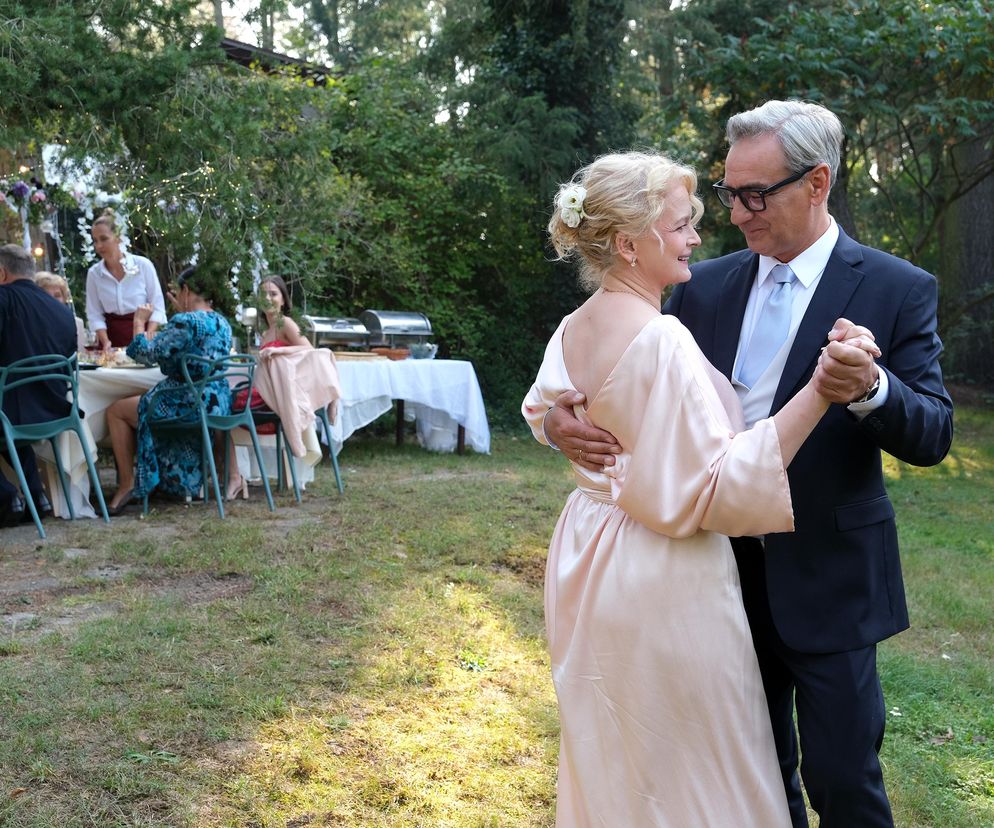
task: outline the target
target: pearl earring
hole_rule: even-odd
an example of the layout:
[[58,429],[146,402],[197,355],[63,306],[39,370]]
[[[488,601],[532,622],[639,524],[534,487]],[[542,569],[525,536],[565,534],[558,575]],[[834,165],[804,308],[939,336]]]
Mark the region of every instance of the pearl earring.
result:
[[635,267],[637,262],[637,257],[633,256],[630,262],[631,267]]

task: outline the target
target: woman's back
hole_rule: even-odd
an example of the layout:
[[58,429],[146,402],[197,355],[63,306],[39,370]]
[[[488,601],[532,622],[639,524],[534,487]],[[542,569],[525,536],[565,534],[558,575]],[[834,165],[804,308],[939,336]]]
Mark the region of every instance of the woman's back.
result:
[[628,347],[645,325],[660,315],[649,303],[631,294],[601,290],[589,298],[573,315],[563,334],[563,357],[567,371],[577,390],[585,394],[588,402],[592,401]]

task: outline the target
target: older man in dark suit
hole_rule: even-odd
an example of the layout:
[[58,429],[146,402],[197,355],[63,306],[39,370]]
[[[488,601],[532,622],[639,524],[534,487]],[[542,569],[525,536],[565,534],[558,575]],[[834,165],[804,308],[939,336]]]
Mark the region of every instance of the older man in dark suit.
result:
[[[705,355],[733,382],[749,425],[776,412],[811,376],[823,347],[824,385],[818,389],[835,402],[787,470],[795,514],[795,532],[733,540],[741,576],[742,589],[763,678],[794,828],[808,826],[798,775],[798,735],[802,760],[800,775],[823,828],[889,828],[894,825],[877,755],[884,737],[885,707],[876,668],[876,643],[909,627],[893,509],[883,482],[881,449],[912,465],[939,464],[952,444],[952,407],[937,360],[943,348],[936,332],[937,283],[933,276],[905,261],[854,242],[840,229],[827,210],[828,195],[838,172],[843,133],[839,118],[821,106],[794,101],[773,101],[729,120],[725,177],[714,189],[744,235],[749,249],[693,266],[691,281],[677,286],[665,309],[689,328]],[[583,397],[563,395],[545,419],[548,440],[592,468],[613,464],[614,437],[571,418],[569,408]],[[854,319],[874,333],[882,355],[876,360],[859,349],[844,350],[833,341],[846,334],[835,325],[839,317]],[[782,330],[773,337],[767,319],[782,316]],[[789,310],[772,312],[774,303]]]
[[[72,355],[76,349],[76,330],[74,317],[69,307],[49,295],[33,281],[34,263],[29,253],[17,244],[0,245],[0,366],[6,366],[27,357],[51,354]],[[64,386],[48,388],[34,384],[8,392],[3,398],[3,412],[13,425],[28,424],[66,416],[70,407],[66,399]],[[0,474],[0,527],[12,525],[31,518],[13,483]],[[26,445],[18,447],[17,454],[23,469],[30,493],[40,514],[51,514],[51,506],[43,491],[33,451]],[[10,461],[4,445],[1,454]]]

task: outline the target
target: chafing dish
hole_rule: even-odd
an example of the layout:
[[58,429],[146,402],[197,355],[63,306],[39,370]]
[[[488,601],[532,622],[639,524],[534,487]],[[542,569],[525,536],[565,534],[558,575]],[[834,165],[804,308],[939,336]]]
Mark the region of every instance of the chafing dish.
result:
[[394,347],[426,342],[432,333],[431,324],[426,315],[418,312],[376,310],[367,309],[360,314],[359,319],[368,331],[370,345]]
[[302,315],[303,332],[315,347],[324,346],[333,347],[367,347],[369,343],[370,332],[360,320],[355,318],[335,317],[321,317]]

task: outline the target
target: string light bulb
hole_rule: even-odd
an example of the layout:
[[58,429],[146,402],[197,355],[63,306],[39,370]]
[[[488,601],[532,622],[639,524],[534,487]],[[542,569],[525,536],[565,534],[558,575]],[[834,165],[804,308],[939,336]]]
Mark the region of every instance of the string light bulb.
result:
[[37,258],[41,258],[44,254],[44,248],[40,245],[36,245],[33,250],[33,255]]

